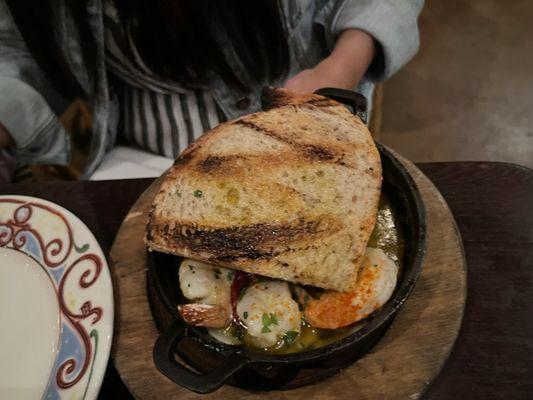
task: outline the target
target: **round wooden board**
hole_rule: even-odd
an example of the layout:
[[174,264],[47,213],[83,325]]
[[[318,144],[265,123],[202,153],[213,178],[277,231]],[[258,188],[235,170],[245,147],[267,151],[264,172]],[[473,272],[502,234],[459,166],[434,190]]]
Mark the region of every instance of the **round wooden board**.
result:
[[158,191],[161,181],[155,181],[137,201],[123,223],[111,251],[117,304],[115,336],[112,354],[115,364],[124,382],[137,399],[259,399],[377,399],[416,399],[422,396],[441,370],[453,346],[461,324],[466,296],[466,267],[461,239],[451,212],[439,192],[426,176],[410,162],[398,157],[404,162],[420,189],[426,206],[428,234],[428,246],[422,274],[413,292],[385,335],[370,353],[335,376],[312,385],[286,391],[253,392],[226,385],[212,394],[200,395],[187,390],[173,383],[157,370],[152,359],[152,351],[158,332],[152,318],[146,294],[146,259],[143,237],[147,214],[153,198]]

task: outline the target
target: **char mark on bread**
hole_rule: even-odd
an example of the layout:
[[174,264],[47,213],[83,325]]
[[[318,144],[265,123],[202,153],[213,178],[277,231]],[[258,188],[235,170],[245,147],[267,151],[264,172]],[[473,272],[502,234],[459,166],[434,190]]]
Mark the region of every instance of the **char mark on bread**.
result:
[[312,160],[323,161],[327,161],[332,160],[336,157],[335,156],[330,150],[324,147],[313,145],[309,145],[305,147],[307,157]]
[[291,223],[284,223],[274,224],[262,223],[245,226],[227,227],[221,228],[203,227],[193,224],[179,223],[172,225],[166,224],[161,227],[151,226],[147,227],[149,232],[155,231],[157,236],[167,243],[172,243],[177,247],[186,247],[194,253],[207,253],[211,254],[210,260],[228,262],[238,259],[246,259],[255,260],[263,258],[269,258],[294,250],[286,245],[299,238],[314,238],[319,239],[321,235],[334,232],[340,228],[340,224],[326,218],[322,220],[301,220]]
[[213,156],[211,155],[206,158],[202,160],[198,163],[198,170],[201,172],[208,173],[220,168],[220,167],[224,161],[225,157],[217,156]]
[[255,131],[276,139],[291,146],[296,151],[304,155],[305,158],[311,161],[331,162],[345,167],[345,164],[342,160],[342,155],[336,155],[333,150],[328,148],[324,144],[323,146],[301,143],[281,133],[279,133],[261,126],[249,120],[237,120],[235,123],[246,127]]
[[259,133],[261,133],[293,146],[297,145],[297,142],[283,135],[271,130],[264,128],[249,120],[241,119],[234,122],[237,124],[242,125]]

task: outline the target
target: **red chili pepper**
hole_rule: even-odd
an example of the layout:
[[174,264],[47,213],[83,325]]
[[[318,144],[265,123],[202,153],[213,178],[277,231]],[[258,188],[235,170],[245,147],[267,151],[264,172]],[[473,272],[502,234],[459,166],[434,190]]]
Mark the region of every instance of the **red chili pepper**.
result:
[[235,271],[233,279],[231,286],[231,302],[234,322],[239,325],[244,325],[240,319],[237,313],[237,302],[241,293],[243,289],[249,285],[252,280],[252,276],[251,275],[241,271]]

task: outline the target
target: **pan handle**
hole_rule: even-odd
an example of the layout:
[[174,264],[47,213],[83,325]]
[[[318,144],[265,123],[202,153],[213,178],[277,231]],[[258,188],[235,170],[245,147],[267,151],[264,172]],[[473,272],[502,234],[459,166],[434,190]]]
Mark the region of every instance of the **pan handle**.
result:
[[361,94],[351,90],[342,89],[338,88],[333,88],[327,87],[325,88],[321,88],[314,92],[316,94],[331,98],[333,100],[337,101],[346,105],[350,107],[353,113],[359,117],[366,125],[367,121],[367,108],[368,106],[366,97]]
[[155,344],[153,351],[153,356],[155,364],[159,371],[172,381],[181,386],[198,393],[209,393],[214,391],[220,387],[224,382],[243,367],[251,362],[250,360],[237,354],[233,354],[225,359],[223,364],[209,372],[205,374],[198,374],[187,368],[176,361],[174,357],[176,347],[182,339],[189,336],[187,328],[181,324],[176,322],[161,335],[160,335]]

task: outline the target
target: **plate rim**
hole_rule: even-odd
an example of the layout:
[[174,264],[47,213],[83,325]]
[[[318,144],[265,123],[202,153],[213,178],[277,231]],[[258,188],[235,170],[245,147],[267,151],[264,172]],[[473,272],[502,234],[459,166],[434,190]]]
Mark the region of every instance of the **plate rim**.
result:
[[[1,194],[0,200],[5,201],[12,200],[45,205],[55,211],[60,212],[71,225],[73,232],[76,226],[80,226],[83,230],[83,236],[94,242],[95,246],[93,252],[101,255],[102,267],[100,275],[109,289],[103,289],[106,293],[102,293],[102,304],[98,305],[110,316],[108,318],[109,324],[104,323],[109,332],[109,336],[102,338],[95,350],[94,360],[96,360],[96,355],[101,355],[97,362],[102,364],[102,368],[96,370],[94,367],[96,363],[93,361],[90,381],[87,382],[86,390],[83,399],[97,399],[99,393],[101,389],[109,361],[114,338],[115,310],[114,287],[107,255],[103,250],[98,240],[94,234],[84,222],[76,215],[65,207],[49,200],[33,196],[13,194]],[[32,259],[36,259],[22,250],[20,250]],[[1,246],[7,248],[13,248],[8,246]],[[62,333],[58,337],[59,341]],[[42,396],[46,395],[45,391]],[[42,265],[37,259],[36,261]]]

